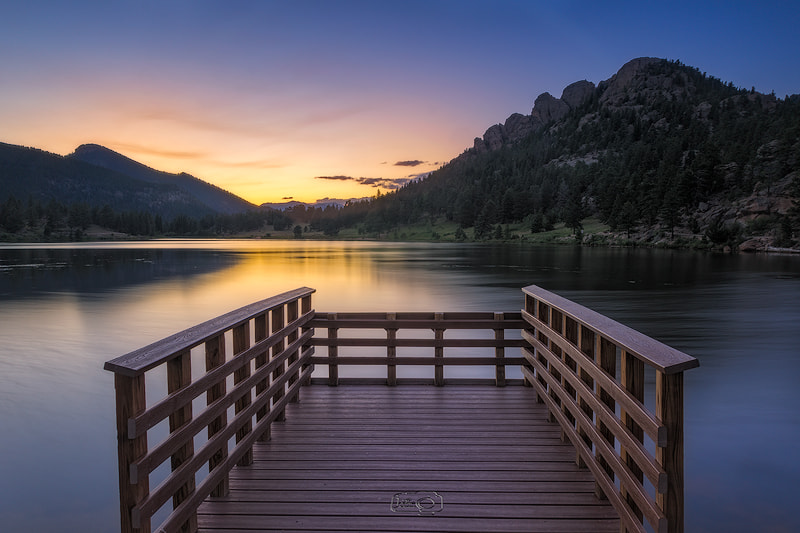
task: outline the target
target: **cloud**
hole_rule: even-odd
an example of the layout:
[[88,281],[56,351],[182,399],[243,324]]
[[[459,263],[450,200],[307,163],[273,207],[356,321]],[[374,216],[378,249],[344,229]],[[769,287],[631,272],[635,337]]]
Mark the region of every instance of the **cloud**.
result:
[[360,184],[365,185],[374,186],[378,186],[384,182],[386,180],[382,178],[361,178],[358,180]]
[[132,153],[144,155],[164,157],[179,159],[194,160],[206,158],[208,153],[197,151],[182,151],[168,150],[141,145],[121,143],[109,143],[112,149]]
[[396,166],[400,166],[413,167],[424,164],[426,163],[424,161],[416,160],[408,160],[406,161],[398,161],[393,165]]
[[395,178],[377,178],[341,176],[319,176],[314,179],[320,179],[344,181],[353,181],[361,185],[369,186],[375,188],[381,188],[391,190],[399,189],[399,188],[415,179],[417,175],[413,177]]
[[353,177],[340,175],[336,175],[338,176],[317,176],[313,179],[333,180],[338,181],[358,181],[358,179]]
[[285,196],[287,197],[282,197],[282,200],[291,200],[294,198],[290,196]]

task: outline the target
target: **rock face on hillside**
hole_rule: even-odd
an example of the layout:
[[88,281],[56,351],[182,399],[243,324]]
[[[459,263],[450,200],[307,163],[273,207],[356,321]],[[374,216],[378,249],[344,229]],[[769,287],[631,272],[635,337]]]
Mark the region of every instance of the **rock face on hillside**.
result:
[[473,147],[478,154],[496,150],[507,144],[513,144],[521,140],[533,132],[538,130],[550,123],[561,119],[570,111],[579,107],[592,97],[596,88],[594,84],[586,80],[582,80],[569,85],[563,90],[561,98],[556,98],[548,92],[542,93],[536,98],[530,115],[515,113],[508,117],[504,124],[496,124],[487,129],[483,136],[475,138]]
[[[612,77],[596,86],[591,82],[584,80],[573,83],[563,89],[561,98],[556,98],[546,91],[536,98],[530,115],[513,114],[502,124],[491,126],[482,137],[475,138],[473,148],[479,153],[497,150],[506,145],[514,144],[531,133],[563,118],[571,111],[580,107],[597,93],[601,104],[609,107],[634,106],[643,103],[650,104],[660,98],[671,100],[678,99],[693,93],[695,89],[685,77],[676,78],[671,74],[653,75],[648,68],[664,61],[658,58],[643,57],[631,60],[621,67]],[[759,104],[766,108],[774,105],[775,97],[760,95]],[[709,109],[699,105],[696,113],[701,116],[708,113]],[[750,100],[755,100],[755,96],[749,95]]]
[[568,105],[563,101],[554,97],[546,92],[537,97],[534,104],[531,115],[535,121],[539,121],[543,124],[562,118],[570,109]]
[[599,84],[602,91],[599,102],[612,105],[618,105],[626,100],[629,90],[640,91],[644,89],[654,90],[670,88],[672,84],[671,78],[667,82],[667,78],[649,77],[639,81],[639,76],[648,66],[663,61],[656,58],[643,57],[631,60],[620,68],[618,72],[609,79]]
[[594,84],[586,80],[582,80],[569,85],[562,92],[561,100],[567,104],[570,109],[574,109],[582,105],[591,98],[596,88]]

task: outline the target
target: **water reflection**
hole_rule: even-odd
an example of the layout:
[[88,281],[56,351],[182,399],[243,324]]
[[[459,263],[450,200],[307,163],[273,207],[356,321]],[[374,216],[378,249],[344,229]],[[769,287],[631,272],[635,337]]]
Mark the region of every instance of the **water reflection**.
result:
[[101,369],[104,361],[249,302],[300,286],[315,287],[314,308],[323,311],[507,311],[521,308],[521,286],[538,283],[700,358],[702,367],[686,374],[687,531],[799,530],[800,520],[793,512],[792,490],[800,472],[792,445],[800,438],[800,417],[794,408],[800,401],[798,346],[800,342],[800,257],[730,256],[659,250],[287,241],[186,241],[54,246],[0,246],[0,422],[6,430],[0,433],[0,449],[9,450],[0,461],[0,520],[6,530],[65,531],[110,531],[118,524],[112,378]]

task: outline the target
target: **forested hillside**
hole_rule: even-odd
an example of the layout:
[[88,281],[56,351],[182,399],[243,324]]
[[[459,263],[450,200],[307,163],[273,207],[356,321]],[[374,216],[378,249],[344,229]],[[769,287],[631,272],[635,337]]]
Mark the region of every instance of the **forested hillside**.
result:
[[[171,235],[190,236],[221,236],[262,230],[270,226],[276,229],[288,229],[291,222],[283,212],[267,209],[261,209],[228,192],[187,175],[174,175],[156,171],[109,150],[95,145],[84,147],[71,156],[65,157],[36,149],[0,143],[0,240],[84,240],[90,226],[99,226],[106,237]],[[98,162],[93,164],[80,158]]]
[[[591,243],[643,243],[676,246],[786,247],[796,245],[800,224],[797,201],[800,192],[800,95],[782,98],[736,87],[681,63],[642,57],[626,64],[611,78],[596,85],[584,80],[568,86],[560,99],[545,93],[537,98],[531,115],[513,114],[505,123],[492,126],[471,148],[423,180],[340,211],[337,219],[327,222],[342,227],[360,223],[366,232],[383,232],[430,217],[456,222],[458,239],[528,238],[562,223],[573,230],[575,237]],[[581,231],[588,216],[602,221],[605,231],[589,235]]]
[[243,213],[256,208],[256,206],[233,194],[205,181],[185,173],[175,174],[160,171],[149,167],[102,146],[95,144],[86,144],[80,146],[66,158],[83,161],[101,167],[109,169],[145,182],[175,186],[191,195],[206,206],[210,207],[215,213],[230,214]]
[[0,143],[0,203],[12,197],[25,203],[30,199],[36,202],[45,204],[52,200],[67,204],[85,203],[91,206],[108,206],[115,210],[143,210],[169,218],[183,214],[211,214],[215,211],[199,201],[187,192],[172,184],[147,183],[122,173],[107,169],[85,162],[61,156],[36,149]]

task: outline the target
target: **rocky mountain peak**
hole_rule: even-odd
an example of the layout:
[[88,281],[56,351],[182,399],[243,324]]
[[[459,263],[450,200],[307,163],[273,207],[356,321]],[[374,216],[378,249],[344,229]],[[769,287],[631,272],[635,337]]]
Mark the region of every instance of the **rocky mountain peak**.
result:
[[664,68],[660,71],[656,66],[660,64],[666,67],[669,63],[663,59],[647,57],[642,57],[630,61],[621,67],[617,73],[600,84],[601,92],[600,103],[605,105],[618,106],[628,104],[634,95],[647,103],[651,103],[660,98],[673,100],[694,92],[696,88],[692,85],[684,72],[677,72],[672,68]]
[[625,88],[630,85],[634,78],[645,70],[650,65],[664,61],[663,59],[648,57],[639,57],[631,60],[623,65],[610,79],[605,81],[606,88],[605,92],[609,91],[614,92]]
[[474,150],[479,153],[496,150],[505,145],[512,144],[549,123],[561,120],[572,110],[576,109],[591,99],[597,91],[600,95],[600,105],[615,107],[633,105],[637,102],[650,104],[659,99],[675,100],[690,95],[696,91],[686,73],[670,68],[668,60],[651,57],[640,57],[627,62],[608,80],[600,82],[598,86],[587,80],[577,81],[564,88],[561,97],[557,98],[545,91],[536,98],[530,115],[512,114],[504,124],[497,124],[488,128],[483,137],[475,138]]

